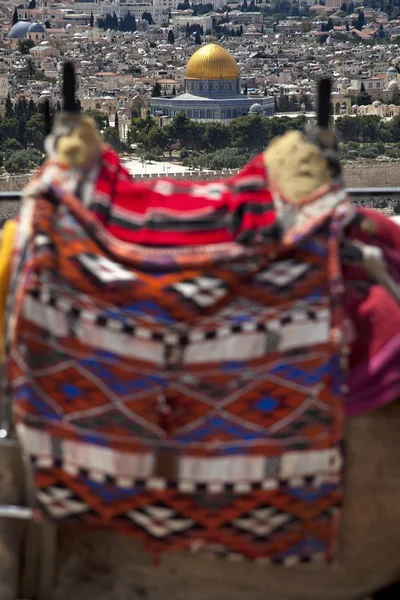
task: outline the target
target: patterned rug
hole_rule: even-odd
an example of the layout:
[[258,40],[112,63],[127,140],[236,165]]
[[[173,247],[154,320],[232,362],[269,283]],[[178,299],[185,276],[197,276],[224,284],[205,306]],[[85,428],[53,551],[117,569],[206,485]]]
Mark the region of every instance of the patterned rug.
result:
[[32,462],[38,502],[48,517],[70,524],[106,527],[138,537],[154,555],[167,550],[192,550],[235,559],[247,559],[290,566],[302,562],[329,562],[334,558],[341,498],[343,401],[342,396],[342,287],[338,266],[338,235],[341,211],[290,231],[278,242],[271,237],[247,247],[233,242],[207,246],[155,249],[125,244],[111,236],[74,195],[52,177],[51,194],[36,198],[31,225],[22,217],[19,249],[9,301],[13,316],[9,321],[9,377],[20,438]]

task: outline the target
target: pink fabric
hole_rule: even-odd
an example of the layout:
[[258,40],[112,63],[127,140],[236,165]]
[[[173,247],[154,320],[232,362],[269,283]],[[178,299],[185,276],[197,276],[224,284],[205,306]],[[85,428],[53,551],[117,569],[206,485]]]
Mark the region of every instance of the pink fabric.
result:
[[[348,283],[346,287],[346,311],[357,334],[350,347],[348,389],[346,400],[346,410],[348,414],[355,415],[375,409],[400,397],[400,308],[393,297],[384,289],[377,285],[370,286],[364,291],[359,290],[350,282],[367,280],[366,275],[359,269],[345,267],[344,276]],[[393,278],[400,283],[400,228],[383,214],[373,210],[359,209],[359,212],[373,221],[377,229],[376,234],[372,236],[353,227],[348,233],[351,238],[378,245],[383,250],[387,267]]]

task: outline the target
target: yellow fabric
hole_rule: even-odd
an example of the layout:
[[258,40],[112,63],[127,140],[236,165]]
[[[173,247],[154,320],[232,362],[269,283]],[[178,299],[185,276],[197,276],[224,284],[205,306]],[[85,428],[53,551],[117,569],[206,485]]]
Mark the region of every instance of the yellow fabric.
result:
[[11,263],[11,259],[17,224],[15,220],[11,220],[6,222],[3,228],[0,243],[0,356],[4,357],[4,323],[6,306],[6,302],[9,283]]

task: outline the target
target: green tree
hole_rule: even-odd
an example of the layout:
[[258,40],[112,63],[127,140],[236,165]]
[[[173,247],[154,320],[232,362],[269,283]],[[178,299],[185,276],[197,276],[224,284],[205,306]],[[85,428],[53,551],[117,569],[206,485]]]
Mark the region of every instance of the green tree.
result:
[[400,200],[396,200],[393,204],[392,206],[392,210],[394,215],[400,215]]
[[11,100],[10,94],[8,94],[5,103],[5,116],[6,118],[10,118],[14,117],[14,109],[13,104]]
[[29,50],[33,47],[35,46],[33,40],[29,39],[20,39],[18,43],[18,51],[22,53],[21,54],[25,55],[29,54]]
[[28,147],[32,147],[40,151],[43,151],[44,139],[44,117],[42,113],[36,112],[26,123],[26,140]]
[[119,132],[119,119],[117,111],[115,114],[114,125],[115,129]]
[[134,118],[132,119],[130,131],[131,131],[132,139],[133,143],[138,143],[142,141],[143,135],[147,136],[152,128],[157,126],[155,121],[150,114],[147,114],[146,118]]
[[390,126],[393,141],[399,143],[400,143],[400,115],[396,115],[392,120],[391,123],[391,128]]
[[27,114],[27,119],[30,119],[31,116],[37,112],[37,108],[35,104],[31,98],[28,103]]
[[169,30],[168,35],[168,43],[170,44],[174,44],[175,42],[175,38],[174,34],[172,30]]
[[36,7],[36,0],[30,0],[29,5],[28,3],[28,8],[31,9],[35,9]]
[[198,30],[197,30],[195,34],[195,38],[194,41],[196,45],[200,45],[202,43],[200,34]]
[[26,148],[26,119],[23,115],[18,121],[17,132],[17,139],[20,144],[25,148]]
[[151,13],[150,13],[146,11],[142,13],[142,20],[147,20],[149,25],[153,24],[154,22]]
[[119,133],[115,127],[107,127],[103,132],[103,138],[106,143],[113,148],[116,152],[120,152],[124,150],[125,145],[120,139]]
[[8,139],[15,137],[17,130],[17,120],[13,117],[6,117],[0,121],[0,139],[2,144]]
[[182,112],[175,116],[169,126],[169,131],[172,139],[177,142],[181,144],[181,146],[187,147],[191,145],[189,140],[191,133],[191,127],[193,122]]
[[155,82],[151,94],[152,97],[160,97],[162,89],[160,84],[159,82]]
[[42,154],[35,151],[23,150],[19,150],[12,153],[4,162],[4,166],[7,172],[12,173],[21,173],[30,171],[41,162],[42,158]]
[[258,151],[263,149],[266,145],[268,141],[268,136],[264,124],[264,119],[258,115],[247,115],[240,118],[234,119],[229,125],[229,129],[231,137],[231,143],[233,147],[245,149],[249,151]]
[[15,152],[21,150],[23,150],[23,147],[16,138],[10,138],[5,140],[2,144],[2,150],[4,157],[5,161],[6,160]]
[[14,116],[18,119],[23,117],[26,118],[26,116],[28,105],[27,101],[25,97],[21,97],[23,98],[19,98],[14,107]]
[[169,146],[169,139],[166,131],[158,126],[154,126],[156,127],[151,128],[147,137],[147,146],[149,150],[161,151],[162,155]]
[[29,55],[26,60],[26,64],[28,75],[29,78],[31,79],[35,76],[36,72],[36,68],[32,58]]
[[110,125],[107,125],[107,115],[103,112],[99,110],[95,109],[88,109],[85,113],[85,114],[93,119],[96,123],[99,129],[101,130],[105,129],[105,128]]
[[18,12],[17,7],[15,7],[12,18],[12,25],[15,25],[19,20]]
[[93,27],[94,25],[94,18],[93,11],[91,11],[90,20],[90,27]]
[[360,11],[356,20],[355,24],[356,29],[361,30],[362,30],[363,27],[365,23],[365,19],[364,12],[362,11]]
[[[344,143],[345,142],[353,141],[359,143],[367,143],[380,141],[381,134],[381,123],[379,117],[370,115],[372,116],[360,116],[354,117],[346,116],[340,117],[336,120],[335,125]],[[393,136],[393,121],[391,129]]]
[[205,147],[215,150],[226,148],[230,145],[230,132],[229,128],[221,123],[215,122],[216,123],[211,122],[206,124],[203,136]]

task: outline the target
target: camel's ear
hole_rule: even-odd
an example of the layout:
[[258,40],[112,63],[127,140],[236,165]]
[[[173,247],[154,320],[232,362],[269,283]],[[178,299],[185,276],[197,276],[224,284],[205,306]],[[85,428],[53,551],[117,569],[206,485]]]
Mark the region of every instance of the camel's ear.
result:
[[63,109],[65,112],[74,113],[78,112],[78,108],[75,96],[76,92],[76,79],[74,66],[72,62],[67,62],[64,64],[63,77],[63,84],[62,88],[63,102]]

